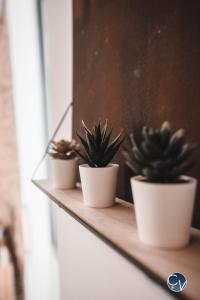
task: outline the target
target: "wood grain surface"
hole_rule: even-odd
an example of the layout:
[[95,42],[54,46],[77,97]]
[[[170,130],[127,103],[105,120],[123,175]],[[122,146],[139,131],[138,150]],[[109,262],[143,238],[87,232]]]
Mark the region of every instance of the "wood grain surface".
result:
[[[182,127],[186,129],[188,140],[200,144],[200,61],[200,40],[199,36],[200,20],[200,1],[176,0],[171,1],[161,0],[82,0],[74,0],[73,13],[74,66],[73,70],[74,78],[74,85],[73,89],[74,99],[73,124],[74,137],[82,119],[90,126],[99,119],[108,118],[111,124],[117,131],[123,128],[127,135],[132,131],[136,132],[145,124],[158,127],[165,120],[169,120],[172,124],[174,130]],[[118,196],[132,201],[130,186],[129,182],[130,172],[124,165],[123,159],[120,153],[115,159],[121,165],[118,186]],[[200,227],[200,187],[197,194],[193,223],[196,227]],[[190,175],[200,178],[200,149],[199,145],[195,153],[196,164]]]
[[179,250],[168,250],[160,249],[148,246],[140,242],[137,235],[137,231],[133,205],[120,199],[116,199],[116,205],[110,208],[100,209],[89,208],[83,205],[82,193],[80,189],[70,190],[67,191],[52,189],[48,181],[34,181],[34,183],[55,202],[68,213],[89,229],[96,234],[133,263],[143,270],[149,276],[160,284],[169,291],[166,282],[169,275],[174,272],[180,272],[184,274],[188,280],[187,285],[184,291],[178,294],[178,299],[184,299],[199,300],[200,288],[199,282],[200,276],[200,231],[196,229],[191,229],[191,240],[188,246]]

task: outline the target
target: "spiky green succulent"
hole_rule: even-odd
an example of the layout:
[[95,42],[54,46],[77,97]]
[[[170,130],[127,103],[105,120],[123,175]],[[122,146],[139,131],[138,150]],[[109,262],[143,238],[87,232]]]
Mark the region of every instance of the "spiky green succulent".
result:
[[107,120],[103,126],[100,122],[91,129],[88,128],[82,120],[82,125],[85,132],[85,139],[77,132],[78,139],[79,138],[82,145],[82,150],[76,151],[79,156],[91,167],[106,167],[112,160],[115,155],[119,149],[123,141],[122,132],[120,132],[111,142],[112,129],[109,130]]
[[171,183],[179,181],[180,177],[191,169],[194,163],[190,160],[191,156],[195,146],[185,142],[185,129],[180,129],[173,133],[172,134],[170,123],[165,120],[160,129],[155,130],[144,125],[139,139],[136,139],[132,132],[130,135],[131,149],[124,149],[122,153],[126,159],[126,163],[134,173],[144,176],[147,181],[163,183]]
[[52,158],[56,159],[67,160],[72,159],[76,157],[76,150],[80,149],[79,148],[79,146],[74,139],[70,141],[62,139],[63,140],[56,141],[52,141],[49,148],[48,153]]

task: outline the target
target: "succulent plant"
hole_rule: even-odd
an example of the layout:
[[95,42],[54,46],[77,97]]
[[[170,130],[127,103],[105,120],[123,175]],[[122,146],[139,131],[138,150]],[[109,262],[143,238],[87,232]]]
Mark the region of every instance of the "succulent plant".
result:
[[95,125],[91,131],[82,120],[82,125],[85,132],[85,140],[78,132],[77,135],[81,142],[83,147],[82,150],[78,150],[76,151],[79,156],[91,167],[104,167],[108,165],[111,161],[119,149],[123,141],[122,132],[121,132],[111,141],[110,141],[112,133],[112,129],[108,130],[108,124],[106,119],[104,126],[100,122],[96,125]]
[[76,157],[76,150],[80,149],[79,148],[79,146],[74,139],[70,141],[62,139],[63,140],[56,141],[52,141],[49,148],[48,153],[51,157],[55,159],[68,160]]
[[165,120],[160,129],[155,130],[144,125],[139,139],[136,139],[133,134],[130,134],[131,150],[124,149],[122,153],[126,160],[126,163],[135,174],[144,176],[147,181],[162,183],[171,183],[180,181],[180,176],[191,169],[194,163],[190,158],[195,146],[185,142],[185,129],[180,129],[174,133],[172,133],[170,123]]

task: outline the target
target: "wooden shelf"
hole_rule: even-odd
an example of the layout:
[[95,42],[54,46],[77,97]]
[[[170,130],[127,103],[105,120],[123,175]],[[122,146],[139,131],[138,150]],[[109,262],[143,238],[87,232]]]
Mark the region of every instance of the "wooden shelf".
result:
[[187,277],[187,285],[184,291],[180,293],[173,293],[173,296],[179,299],[189,299],[196,300],[200,299],[200,231],[196,229],[191,228],[191,243],[186,247],[179,250],[164,250],[148,246],[140,242],[137,235],[136,224],[133,205],[122,200],[116,198],[116,205],[110,208],[100,209],[89,208],[83,205],[81,189],[67,190],[68,191],[52,189],[47,180],[37,180],[33,183],[46,194],[51,199],[58,205],[79,222],[86,227],[114,249],[139,268],[148,276],[153,280],[159,284],[170,293],[172,293],[168,288],[166,282],[169,275],[174,272],[181,272]]

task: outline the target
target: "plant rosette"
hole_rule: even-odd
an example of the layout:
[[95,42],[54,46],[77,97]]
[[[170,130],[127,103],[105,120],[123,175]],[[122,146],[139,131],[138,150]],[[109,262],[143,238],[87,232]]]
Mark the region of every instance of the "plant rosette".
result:
[[135,212],[139,238],[143,242],[150,245],[162,248],[181,248],[188,244],[190,236],[190,228],[192,220],[193,211],[197,181],[195,178],[181,175],[188,172],[194,164],[190,158],[194,148],[195,147],[185,142],[185,131],[180,129],[174,133],[171,132],[171,127],[169,122],[164,122],[160,129],[153,129],[145,126],[142,131],[140,139],[136,139],[132,134],[130,135],[131,147],[130,151],[124,149],[123,154],[126,160],[126,163],[134,173],[140,175],[131,178],[131,184],[134,202]]
[[85,139],[77,133],[78,136],[83,146],[82,150],[78,150],[77,153],[86,163],[79,166],[81,182],[82,187],[84,204],[89,207],[98,208],[102,208],[109,207],[114,205],[115,199],[117,180],[119,165],[110,163],[119,149],[122,142],[123,142],[123,138],[121,138],[122,132],[118,135],[110,142],[112,131],[112,129],[108,131],[107,122],[102,126],[100,120],[99,123],[93,127],[91,131],[82,121],[83,128],[85,132]]
[[62,140],[58,141],[53,141],[50,146],[48,153],[51,158],[50,162],[51,172],[51,179],[52,187],[56,189],[71,189],[75,188],[77,178],[78,160],[76,156],[75,150],[77,150],[79,146],[74,140],[70,141]]
[[155,183],[147,182],[144,177],[141,176],[131,177],[131,185],[133,194],[135,211],[138,230],[140,240],[147,244],[159,247],[168,248],[178,248],[186,246],[188,244],[190,236],[190,229],[192,218],[195,195],[197,180],[191,177],[182,176],[182,183]]

